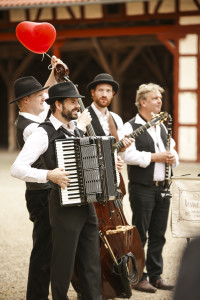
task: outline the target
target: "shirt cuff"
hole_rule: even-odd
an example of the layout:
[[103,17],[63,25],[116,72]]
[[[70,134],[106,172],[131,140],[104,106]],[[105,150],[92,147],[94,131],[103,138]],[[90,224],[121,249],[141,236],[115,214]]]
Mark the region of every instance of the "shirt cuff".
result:
[[138,165],[143,168],[145,168],[149,166],[151,162],[151,152],[146,152],[142,151],[141,154],[142,154],[142,158]]

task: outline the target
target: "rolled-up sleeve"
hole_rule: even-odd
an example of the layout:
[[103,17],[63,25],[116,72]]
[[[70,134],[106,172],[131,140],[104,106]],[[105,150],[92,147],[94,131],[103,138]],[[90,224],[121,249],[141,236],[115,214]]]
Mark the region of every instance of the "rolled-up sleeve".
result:
[[32,165],[47,149],[48,147],[48,137],[46,132],[42,127],[38,128],[28,137],[24,146],[17,157],[15,161],[11,167],[11,174],[12,176],[27,182],[47,183],[45,182],[49,181],[46,179],[48,170],[42,169],[33,168]]

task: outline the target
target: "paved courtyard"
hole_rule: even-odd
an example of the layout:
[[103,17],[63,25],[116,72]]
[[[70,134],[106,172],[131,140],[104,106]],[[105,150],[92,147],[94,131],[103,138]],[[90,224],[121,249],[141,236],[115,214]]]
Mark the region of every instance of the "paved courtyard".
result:
[[[15,179],[10,176],[10,168],[18,152],[12,153],[1,150],[0,153],[0,242],[0,267],[0,300],[25,300],[26,286],[29,258],[32,241],[31,237],[32,229],[32,223],[29,221],[25,203],[24,195],[25,185],[22,181]],[[172,237],[169,218],[168,228],[166,234],[167,242],[164,248],[163,254],[164,260],[164,267],[163,278],[173,284],[176,282],[176,277],[180,262],[182,251],[186,244],[186,239]],[[172,292],[158,290],[154,295],[143,293],[133,290],[133,294],[130,300],[168,300],[172,299]],[[174,170],[175,175],[190,173],[196,176],[200,171],[200,164],[188,163],[181,163],[179,167]],[[128,200],[128,195],[126,195],[124,201],[124,208],[125,214],[129,223],[131,222],[131,212]],[[70,288],[69,295],[70,300],[76,300],[76,294],[71,286]],[[126,184],[127,184],[127,178],[126,169],[124,168],[123,173]]]

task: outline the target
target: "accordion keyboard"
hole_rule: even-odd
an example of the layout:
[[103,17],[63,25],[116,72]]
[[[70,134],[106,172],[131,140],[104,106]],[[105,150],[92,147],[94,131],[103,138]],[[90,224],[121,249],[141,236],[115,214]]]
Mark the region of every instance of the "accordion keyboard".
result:
[[116,199],[117,191],[117,183],[115,171],[116,167],[115,166],[114,151],[111,146],[114,142],[112,137],[88,137],[80,138],[76,138],[69,138],[55,141],[57,160],[58,167],[63,168],[69,173],[70,185],[63,189],[59,188],[60,191],[61,205],[76,205],[85,204],[91,202],[103,202]]

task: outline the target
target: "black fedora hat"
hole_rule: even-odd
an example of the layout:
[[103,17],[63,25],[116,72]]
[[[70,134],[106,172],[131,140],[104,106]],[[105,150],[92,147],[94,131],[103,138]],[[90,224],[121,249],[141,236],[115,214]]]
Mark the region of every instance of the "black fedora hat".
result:
[[119,84],[115,81],[114,81],[112,76],[106,73],[102,73],[98,75],[97,75],[92,82],[91,82],[87,85],[87,89],[90,93],[91,89],[94,89],[98,84],[107,83],[111,85],[112,85],[113,89],[116,95],[117,91],[118,93],[119,88]]
[[18,79],[14,82],[14,86],[15,100],[11,101],[9,104],[13,103],[17,101],[22,98],[30,95],[48,88],[49,87],[43,87],[35,78],[31,76],[26,76],[28,77],[23,77]]
[[49,94],[49,98],[45,100],[49,105],[53,103],[55,101],[60,99],[71,98],[85,98],[85,96],[80,95],[76,87],[71,81],[66,81],[68,82],[64,82],[56,84],[50,88],[48,92]]

